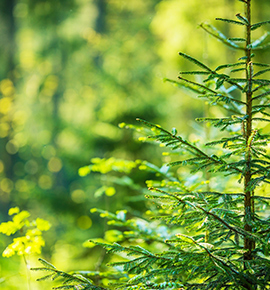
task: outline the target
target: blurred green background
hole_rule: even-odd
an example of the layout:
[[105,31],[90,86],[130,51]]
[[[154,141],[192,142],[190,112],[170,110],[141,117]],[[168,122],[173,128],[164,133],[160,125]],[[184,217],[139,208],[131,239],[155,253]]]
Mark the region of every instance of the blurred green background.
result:
[[[78,168],[89,164],[92,157],[108,158],[112,156],[129,160],[146,159],[159,165],[163,164],[158,151],[150,145],[142,144],[132,138],[132,132],[118,128],[120,122],[135,123],[136,116],[169,128],[176,127],[181,135],[194,139],[199,138],[201,129],[192,120],[205,114],[206,107],[203,100],[195,102],[188,92],[182,91],[168,83],[163,83],[163,78],[177,79],[178,70],[189,70],[188,63],[178,56],[178,50],[187,53],[213,66],[234,61],[237,55],[233,50],[228,50],[198,27],[201,22],[212,23],[228,36],[242,37],[243,28],[235,29],[215,21],[215,17],[232,18],[238,12],[242,12],[242,4],[235,0],[128,0],[1,0],[0,5],[0,195],[0,223],[9,219],[7,212],[10,207],[19,206],[21,210],[29,210],[33,218],[39,217],[49,220],[53,226],[45,235],[46,244],[42,256],[54,263],[60,269],[67,271],[77,269],[94,270],[101,252],[83,248],[81,243],[90,238],[102,236],[105,225],[103,221],[92,215],[89,210],[95,206],[112,211],[124,208],[143,210],[142,199],[129,199],[137,193],[122,190],[111,196],[94,194],[101,186],[100,176],[96,173],[86,177],[78,176]],[[4,258],[0,257],[0,289],[10,289],[28,289],[25,267],[20,257]],[[270,5],[268,0],[254,1],[255,11],[252,19],[270,20]],[[0,253],[11,242],[12,238],[0,235]],[[259,56],[265,62],[269,61],[268,51]],[[37,257],[30,257],[32,267],[37,264]],[[35,284],[32,289],[45,289],[43,284]],[[141,182],[146,177],[138,175],[134,178]]]

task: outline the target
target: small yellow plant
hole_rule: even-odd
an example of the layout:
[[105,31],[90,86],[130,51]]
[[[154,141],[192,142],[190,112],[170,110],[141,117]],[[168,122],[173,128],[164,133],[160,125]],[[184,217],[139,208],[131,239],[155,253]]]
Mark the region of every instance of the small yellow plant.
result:
[[49,230],[51,226],[49,222],[38,217],[36,220],[29,221],[30,213],[27,211],[20,211],[19,207],[9,208],[8,216],[13,216],[12,221],[4,222],[0,223],[0,232],[8,236],[12,235],[19,231],[25,235],[14,238],[12,243],[8,245],[1,255],[4,257],[10,257],[16,254],[22,256],[32,254],[41,254],[41,248],[46,244],[42,236],[42,232]]

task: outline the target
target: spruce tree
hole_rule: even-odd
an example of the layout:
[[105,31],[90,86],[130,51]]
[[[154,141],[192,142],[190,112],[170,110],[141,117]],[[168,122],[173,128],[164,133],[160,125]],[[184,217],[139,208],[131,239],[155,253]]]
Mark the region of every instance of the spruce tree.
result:
[[[146,197],[151,201],[147,204],[151,218],[132,216],[124,210],[113,213],[96,209],[91,210],[110,220],[108,224],[122,234],[116,236],[114,244],[104,240],[93,240],[88,246],[98,245],[104,247],[111,256],[110,270],[106,268],[100,272],[78,272],[70,274],[60,271],[46,261],[42,260],[44,267],[32,270],[46,270],[50,274],[40,279],[64,277],[63,285],[54,289],[244,289],[253,290],[270,289],[270,268],[269,251],[270,223],[267,213],[269,209],[268,185],[270,181],[270,162],[268,145],[270,137],[262,127],[270,121],[269,107],[270,81],[261,77],[270,71],[270,65],[257,62],[255,54],[269,45],[265,42],[267,34],[257,39],[252,38],[253,31],[269,23],[270,21],[251,23],[251,0],[237,0],[243,3],[245,13],[236,15],[235,19],[216,18],[228,25],[241,25],[245,30],[245,35],[228,38],[212,25],[201,24],[201,27],[224,44],[242,53],[241,57],[233,63],[219,65],[215,69],[181,51],[180,56],[197,66],[198,70],[180,72],[179,81],[169,81],[193,91],[200,97],[207,99],[212,105],[221,107],[227,115],[220,117],[209,117],[197,119],[209,123],[220,130],[220,138],[206,143],[189,141],[180,136],[175,129],[170,131],[141,119],[139,126],[121,124],[121,127],[128,127],[148,134],[147,140],[152,140],[169,148],[176,160],[160,168],[146,161],[126,161],[114,159],[94,159],[92,164],[79,170],[82,176],[91,172],[110,173],[120,172],[129,176],[130,171],[138,169],[156,173],[158,178],[147,181],[148,190]],[[172,169],[186,165],[190,172],[185,178]],[[136,185],[131,181],[125,183],[118,175],[113,179],[133,189]],[[194,176],[200,176],[192,183],[186,180]],[[135,189],[143,193],[146,191],[137,184]],[[197,76],[204,78],[202,82],[197,82]],[[195,174],[202,171],[201,175]]]

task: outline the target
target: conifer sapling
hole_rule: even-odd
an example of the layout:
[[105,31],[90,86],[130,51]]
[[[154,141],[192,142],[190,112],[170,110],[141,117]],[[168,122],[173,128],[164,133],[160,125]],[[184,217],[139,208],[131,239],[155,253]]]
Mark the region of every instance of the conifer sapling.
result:
[[[139,119],[141,126],[127,125],[126,127],[143,130],[148,134],[147,140],[153,140],[170,148],[177,159],[160,168],[146,161],[139,161],[134,164],[140,170],[158,173],[158,179],[146,181],[150,191],[145,195],[151,202],[147,203],[152,219],[148,220],[145,214],[141,217],[132,217],[130,213],[120,211],[114,214],[103,210],[92,210],[109,219],[110,226],[122,232],[121,237],[115,237],[114,244],[104,240],[95,240],[85,245],[90,247],[97,245],[104,247],[111,256],[112,273],[105,267],[102,273],[84,272],[84,278],[92,277],[93,281],[84,282],[72,281],[70,275],[58,289],[67,289],[67,284],[75,289],[241,289],[257,290],[270,288],[270,270],[269,249],[270,223],[267,214],[269,207],[269,198],[266,193],[270,182],[270,162],[268,145],[270,140],[270,136],[264,127],[270,120],[269,106],[270,81],[262,77],[270,71],[270,65],[256,61],[256,55],[264,48],[268,46],[265,35],[257,39],[253,39],[252,32],[270,23],[270,21],[251,23],[251,0],[237,0],[243,3],[245,14],[237,13],[234,19],[216,18],[228,25],[236,25],[245,28],[245,36],[237,35],[233,38],[228,38],[214,26],[202,23],[202,28],[225,45],[238,51],[243,55],[233,63],[220,64],[216,69],[185,53],[179,53],[181,57],[194,64],[198,70],[180,72],[179,81],[167,80],[182,88],[185,88],[208,100],[211,105],[220,107],[224,116],[201,118],[197,120],[207,122],[220,130],[219,140],[209,141],[205,144],[192,142],[181,137],[175,129],[169,131],[159,126]],[[181,175],[167,168],[186,165],[191,173]],[[94,170],[102,173],[102,163],[106,163],[105,159],[99,161],[100,167],[89,165],[87,174]],[[106,173],[123,172],[128,176],[130,172],[117,167],[112,166]],[[56,269],[45,265],[44,270],[51,272],[50,277],[56,277]],[[203,82],[198,82],[194,76],[204,77]],[[104,277],[109,277],[111,284],[105,283]],[[137,190],[142,193],[146,191],[138,185]]]

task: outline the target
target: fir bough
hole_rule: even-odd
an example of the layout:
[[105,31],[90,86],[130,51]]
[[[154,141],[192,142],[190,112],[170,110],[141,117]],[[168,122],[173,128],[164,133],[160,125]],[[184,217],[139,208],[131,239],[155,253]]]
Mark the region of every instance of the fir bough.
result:
[[[269,253],[270,223],[267,213],[270,199],[267,195],[270,181],[269,135],[264,132],[262,124],[270,122],[269,102],[270,88],[270,81],[262,76],[270,70],[269,64],[255,62],[255,52],[270,45],[265,42],[268,32],[257,39],[252,39],[252,31],[270,23],[266,21],[251,23],[251,0],[238,0],[244,4],[245,14],[237,14],[234,19],[216,18],[228,25],[239,25],[245,28],[245,36],[239,35],[233,38],[228,38],[212,25],[202,24],[203,29],[229,47],[240,51],[243,55],[234,63],[222,64],[214,69],[184,52],[179,55],[197,66],[198,70],[181,72],[178,81],[167,80],[181,87],[196,92],[198,96],[207,99],[211,105],[222,107],[227,116],[201,118],[197,120],[207,122],[223,131],[221,139],[209,141],[205,144],[193,143],[181,137],[175,129],[169,131],[143,120],[139,121],[146,132],[151,132],[146,140],[154,140],[173,150],[174,157],[178,155],[180,159],[159,168],[146,162],[137,162],[132,169],[146,170],[160,174],[158,179],[147,181],[149,189],[147,198],[159,206],[155,208],[150,202],[148,213],[153,221],[147,221],[147,216],[130,218],[123,214],[99,211],[100,215],[109,219],[109,224],[121,232],[121,238],[115,238],[115,243],[95,240],[87,246],[99,245],[106,249],[113,259],[110,265],[119,279],[106,286],[99,283],[107,289],[241,289],[258,290],[270,288],[270,266]],[[184,177],[167,169],[172,167],[187,165],[192,173]],[[45,270],[57,273],[55,269],[45,265]],[[198,82],[193,76],[205,77],[202,82]],[[190,183],[196,172],[203,172]],[[102,168],[95,167],[96,171],[102,172]],[[128,175],[130,170],[120,170]],[[138,191],[144,192],[143,188],[137,187]],[[113,163],[110,170],[114,170]]]

